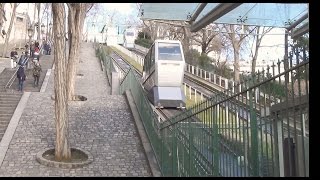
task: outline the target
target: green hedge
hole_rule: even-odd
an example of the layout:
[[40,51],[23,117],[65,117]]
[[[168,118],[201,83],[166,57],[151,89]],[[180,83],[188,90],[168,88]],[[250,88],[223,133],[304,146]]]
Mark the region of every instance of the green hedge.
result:
[[135,42],[135,44],[142,46],[146,48],[150,48],[151,44],[152,46],[153,41],[150,39],[136,39]]

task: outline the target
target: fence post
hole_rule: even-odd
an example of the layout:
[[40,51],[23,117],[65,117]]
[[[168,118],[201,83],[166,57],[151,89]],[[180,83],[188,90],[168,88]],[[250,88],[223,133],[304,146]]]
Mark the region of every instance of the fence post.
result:
[[219,104],[217,104],[215,108],[214,108],[216,116],[213,116],[212,131],[213,137],[212,135],[213,152],[213,175],[216,176],[220,176],[219,169],[219,158],[220,160],[219,153],[219,143],[218,138],[219,140],[218,127],[218,122],[217,122],[219,118]]
[[197,103],[197,90],[195,89],[194,88],[195,92],[195,103]]
[[226,124],[229,124],[228,115],[228,107],[227,104],[225,108],[226,112]]
[[[193,133],[193,126],[192,128],[191,118],[188,118],[188,121],[189,129],[188,129],[190,133],[189,140],[189,176],[192,177],[194,175],[193,170],[194,172],[194,168],[192,166],[194,165],[193,160],[193,145],[194,147],[193,138],[194,140],[193,136],[194,138]],[[191,110],[190,113],[191,115]]]
[[192,89],[190,85],[189,86],[189,99],[191,99],[192,93],[191,94]]
[[[251,136],[250,140],[251,144],[251,162],[253,172],[253,176],[259,176],[259,154],[258,137],[257,122],[256,113],[253,106],[254,103],[253,102],[254,90],[256,89],[252,89],[249,97],[250,111],[250,128]],[[251,85],[254,85],[254,81],[252,78]]]

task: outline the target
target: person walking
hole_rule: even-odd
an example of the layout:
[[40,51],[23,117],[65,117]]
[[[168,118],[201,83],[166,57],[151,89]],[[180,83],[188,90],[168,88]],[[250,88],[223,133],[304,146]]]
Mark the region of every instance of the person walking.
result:
[[34,56],[35,46],[34,42],[32,40],[30,47],[30,55],[29,53],[30,57],[33,57]]
[[17,72],[17,77],[19,81],[18,87],[18,91],[24,92],[23,91],[23,84],[26,79],[27,78],[25,73],[24,66],[20,66]]
[[35,61],[33,70],[34,82],[34,87],[38,87],[39,84],[40,72],[42,72],[41,66],[39,62],[37,61]]

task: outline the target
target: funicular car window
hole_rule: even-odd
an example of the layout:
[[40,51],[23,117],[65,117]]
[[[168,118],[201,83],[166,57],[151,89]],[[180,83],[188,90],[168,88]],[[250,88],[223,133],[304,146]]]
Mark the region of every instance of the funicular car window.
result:
[[180,47],[179,43],[158,43],[158,59],[161,60],[175,60],[182,61],[182,56]]

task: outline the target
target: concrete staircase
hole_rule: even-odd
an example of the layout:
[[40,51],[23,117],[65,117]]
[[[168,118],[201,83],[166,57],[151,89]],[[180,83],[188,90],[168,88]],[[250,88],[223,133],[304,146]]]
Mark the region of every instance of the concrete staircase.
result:
[[[0,141],[1,141],[4,134],[10,121],[13,114],[23,94],[16,91],[8,91],[4,88],[7,83],[14,73],[16,69],[7,68],[6,67],[0,75]],[[12,84],[16,87],[17,89],[16,84]]]
[[[5,68],[0,74],[0,142],[5,132],[13,114],[23,94],[23,93],[17,91],[18,87],[18,80],[16,77],[15,72],[18,68]],[[27,76],[26,82],[25,80],[24,85],[23,91],[27,92],[39,92],[46,75],[48,69],[51,69],[53,64],[53,55],[44,55],[40,57],[40,62],[42,69],[40,76],[38,88],[33,86],[34,80],[32,73],[32,68],[26,70],[25,72]],[[14,74],[14,82],[10,88],[4,89],[7,83]]]

